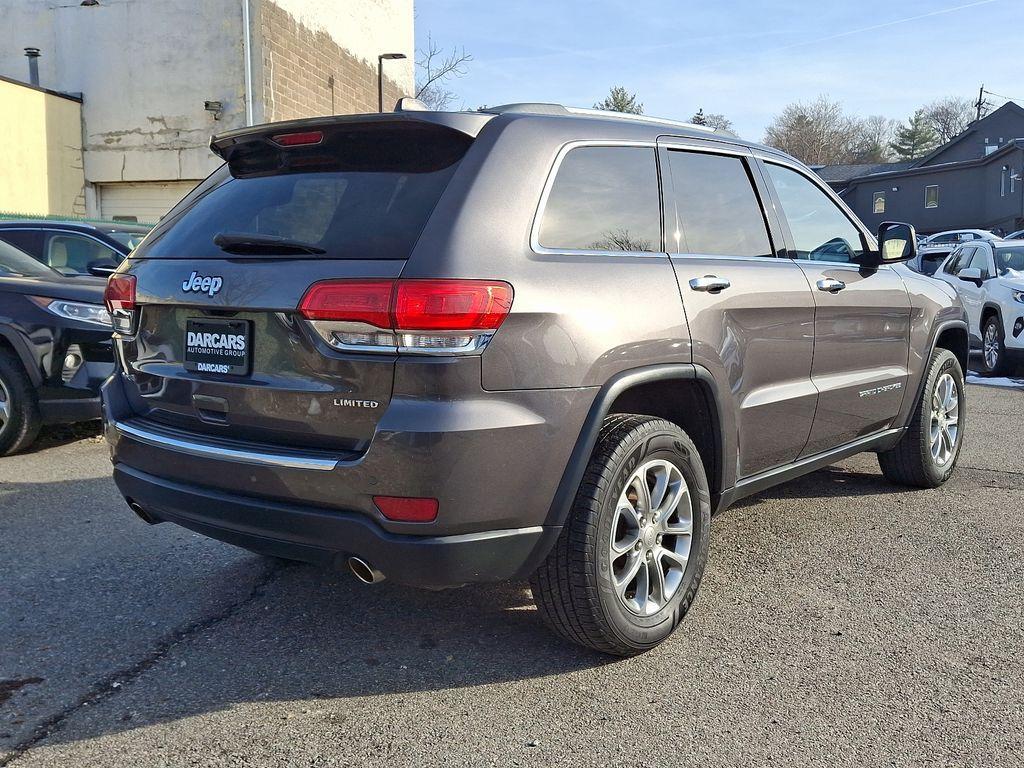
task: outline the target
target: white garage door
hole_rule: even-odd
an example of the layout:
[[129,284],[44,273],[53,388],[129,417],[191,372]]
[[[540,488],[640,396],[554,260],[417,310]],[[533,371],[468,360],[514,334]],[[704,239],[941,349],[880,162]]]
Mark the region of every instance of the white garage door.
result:
[[175,204],[198,184],[200,180],[190,181],[156,182],[135,182],[113,183],[98,185],[100,217],[107,220],[116,220],[137,221],[141,223],[155,223],[172,208]]

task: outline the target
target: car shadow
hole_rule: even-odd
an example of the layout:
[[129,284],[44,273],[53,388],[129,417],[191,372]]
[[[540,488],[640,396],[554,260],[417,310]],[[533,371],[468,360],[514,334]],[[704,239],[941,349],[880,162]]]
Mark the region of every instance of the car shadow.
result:
[[[620,661],[564,642],[542,624],[526,583],[485,584],[434,592],[394,584],[362,585],[352,575],[245,553],[164,523],[151,528],[130,514],[107,478],[80,481],[62,491],[89,500],[91,526],[103,525],[94,538],[82,538],[82,559],[90,560],[113,546],[131,550],[133,540],[147,539],[145,557],[126,550],[103,574],[62,571],[57,588],[48,569],[41,573],[46,600],[63,603],[62,627],[43,633],[26,648],[68,647],[70,656],[54,669],[48,650],[33,663],[32,652],[20,658],[11,678],[46,677],[46,685],[78,691],[73,714],[47,726],[47,744],[67,743],[224,710],[245,703],[330,700],[444,690],[560,675]],[[144,629],[154,637],[143,647],[122,630],[129,617],[103,617],[104,606],[142,607],[141,625],[164,620],[165,610],[143,608],[165,599],[181,599],[182,593],[193,595],[195,611],[177,612],[167,624]],[[0,504],[23,515],[38,504],[40,521],[46,520],[60,483],[6,484]],[[121,656],[119,671],[83,681],[80,671],[72,678],[51,671],[92,669],[100,653],[104,659]],[[23,686],[10,701],[0,704],[0,720],[17,706],[42,685]],[[52,548],[46,539],[74,537],[73,527],[39,531],[41,554]],[[152,568],[153,556],[176,561],[174,570]],[[46,725],[50,712],[20,712]],[[104,534],[115,527],[126,531],[104,546]],[[239,582],[253,585],[238,598],[231,596]],[[31,607],[11,604],[11,620]],[[72,583],[76,578],[89,580],[90,590]],[[59,639],[73,629],[80,637]],[[8,571],[18,579],[16,562]],[[29,566],[26,576],[40,572]]]

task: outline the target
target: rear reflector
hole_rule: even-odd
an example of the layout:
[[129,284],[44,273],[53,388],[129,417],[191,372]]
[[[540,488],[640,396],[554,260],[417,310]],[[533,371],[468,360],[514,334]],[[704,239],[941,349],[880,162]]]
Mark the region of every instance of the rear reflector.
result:
[[438,500],[430,498],[421,498],[374,496],[373,501],[386,519],[399,522],[430,522],[436,519],[438,510]]
[[135,309],[136,299],[136,276],[126,274],[113,274],[108,279],[104,295],[104,302],[108,310],[112,314],[117,311],[131,312]]
[[294,146],[313,145],[321,143],[323,139],[323,131],[308,131],[306,132],[300,132],[281,134],[272,136],[272,141],[281,146]]

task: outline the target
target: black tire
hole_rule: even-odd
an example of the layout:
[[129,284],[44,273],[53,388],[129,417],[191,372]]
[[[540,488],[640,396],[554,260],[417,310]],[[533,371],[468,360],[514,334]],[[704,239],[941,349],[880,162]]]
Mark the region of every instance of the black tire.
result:
[[0,405],[7,417],[0,413],[0,456],[11,455],[27,448],[38,436],[41,424],[36,393],[19,359],[6,350],[0,350]]
[[[1009,368],[1005,343],[1005,336],[1002,324],[998,314],[992,312],[984,318],[981,331],[982,341],[981,370],[986,376],[1000,376],[1005,375]],[[991,331],[995,344],[996,359],[994,365],[989,364],[985,347]]]
[[[658,645],[670,635],[692,604],[700,584],[708,557],[711,512],[708,482],[696,446],[680,428],[667,421],[640,415],[616,414],[606,418],[566,524],[551,553],[529,580],[541,617],[559,636],[597,651],[620,656],[635,655]],[[615,559],[611,551],[619,499],[634,472],[653,461],[679,470],[689,492],[692,525],[687,546],[686,537],[663,534],[671,543],[664,546],[689,552],[684,566],[670,560],[668,569],[659,567],[662,573],[671,573],[671,566],[677,566],[678,585],[668,600],[651,602],[651,615],[639,615],[626,607],[613,581]],[[641,543],[644,529],[637,529],[636,559],[640,559],[643,547],[656,545]],[[665,577],[658,578],[640,561],[649,577],[664,585]],[[659,535],[655,552],[665,552]],[[675,510],[662,515],[663,521],[675,517]],[[631,549],[620,558],[634,557]],[[666,501],[665,510],[674,506]],[[666,561],[647,559],[647,563]],[[682,502],[675,509],[684,510]]]
[[[924,488],[935,488],[946,482],[955,468],[962,445],[966,418],[966,403],[963,371],[956,356],[949,350],[938,348],[933,351],[926,375],[924,388],[909,425],[899,443],[890,450],[878,453],[879,465],[885,477],[891,481],[903,485]],[[958,406],[956,434],[951,458],[940,464],[932,455],[932,427],[933,405],[937,383],[947,372],[955,383]]]

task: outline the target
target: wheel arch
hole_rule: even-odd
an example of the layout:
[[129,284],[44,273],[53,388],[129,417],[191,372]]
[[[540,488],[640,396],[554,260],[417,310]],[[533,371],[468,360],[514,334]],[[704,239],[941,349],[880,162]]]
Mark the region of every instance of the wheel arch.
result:
[[[997,316],[1000,327],[1002,327],[1003,321],[1002,314],[1002,310],[998,303],[991,301],[986,301],[982,307],[981,316],[982,324],[984,324],[985,320],[989,315],[994,314]],[[979,328],[979,335],[980,335],[984,328]]]
[[663,364],[628,370],[620,373],[606,383],[595,398],[562,477],[549,510],[547,521],[549,525],[562,525],[566,519],[595,447],[604,417],[613,413],[633,413],[666,419],[680,426],[696,444],[707,475],[712,497],[711,508],[716,511],[726,483],[725,464],[727,431],[723,424],[723,412],[712,374],[702,367],[691,364]]
[[9,349],[20,361],[34,387],[39,387],[43,382],[43,376],[31,353],[26,341],[17,330],[6,325],[0,324],[0,349]]

